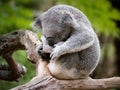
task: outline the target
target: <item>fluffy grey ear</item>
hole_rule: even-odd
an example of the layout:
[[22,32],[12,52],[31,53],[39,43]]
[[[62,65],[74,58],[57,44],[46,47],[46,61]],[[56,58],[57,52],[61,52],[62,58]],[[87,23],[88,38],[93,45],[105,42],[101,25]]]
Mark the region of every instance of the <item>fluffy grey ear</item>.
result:
[[41,32],[42,27],[40,18],[37,18],[31,25],[33,29],[34,30],[38,32],[40,31]]
[[60,23],[64,24],[70,17],[71,19],[70,13],[69,13],[66,11],[60,11],[61,15],[61,17],[59,21],[59,23]]
[[75,23],[76,20],[75,19],[72,13],[71,13],[67,11],[61,11],[61,17],[62,17],[59,21],[59,23],[63,24],[61,25],[66,25],[70,27],[72,27],[72,24]]
[[35,21],[35,25],[37,25],[41,27],[42,29],[41,22],[40,18],[37,18]]

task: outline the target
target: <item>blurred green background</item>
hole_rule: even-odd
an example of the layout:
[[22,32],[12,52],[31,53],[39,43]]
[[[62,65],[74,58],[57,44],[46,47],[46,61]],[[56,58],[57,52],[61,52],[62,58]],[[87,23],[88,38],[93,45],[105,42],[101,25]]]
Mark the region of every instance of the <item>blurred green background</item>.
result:
[[[0,0],[0,35],[13,31],[21,29],[32,29],[30,25],[33,22],[36,17],[46,10],[54,5],[61,4],[66,4],[71,5],[79,9],[84,12],[91,22],[96,32],[99,37],[101,46],[101,59],[99,64],[95,71],[92,73],[91,77],[96,78],[102,78],[116,76],[120,76],[120,0]],[[27,60],[25,51],[21,50],[16,52],[15,52],[13,56],[17,62],[21,63],[22,64],[27,67],[27,72],[20,80],[20,82],[14,82],[0,81],[0,90],[7,90],[16,86],[19,85],[23,84],[29,81],[34,75],[35,77],[35,65],[32,64]],[[3,58],[1,56],[0,59],[0,64],[5,63]]]

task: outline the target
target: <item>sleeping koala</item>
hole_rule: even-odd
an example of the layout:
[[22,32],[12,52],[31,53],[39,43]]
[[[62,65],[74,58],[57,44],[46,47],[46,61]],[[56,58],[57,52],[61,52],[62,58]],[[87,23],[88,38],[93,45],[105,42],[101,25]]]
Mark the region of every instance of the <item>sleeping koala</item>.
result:
[[51,58],[46,58],[51,60],[48,65],[48,66],[50,73],[55,77],[59,79],[76,79],[85,78],[89,76],[96,67],[99,61],[100,53],[100,47],[98,38],[91,25],[91,24],[85,15],[79,10],[74,7],[66,5],[57,5],[49,9],[37,18],[33,24],[34,29],[39,29],[42,34],[42,45],[37,46],[37,50],[38,54],[42,56],[43,53],[45,55],[46,52],[46,55]]

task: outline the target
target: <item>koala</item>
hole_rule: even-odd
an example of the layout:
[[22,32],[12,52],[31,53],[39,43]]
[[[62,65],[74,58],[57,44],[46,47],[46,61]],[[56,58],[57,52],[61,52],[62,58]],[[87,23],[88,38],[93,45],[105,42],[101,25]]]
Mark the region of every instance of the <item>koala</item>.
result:
[[49,72],[50,70],[51,75],[59,79],[80,79],[89,77],[89,76],[93,71],[96,67],[99,61],[100,55],[100,47],[98,38],[92,27],[91,23],[90,22],[83,12],[72,6],[66,5],[57,5],[52,7],[43,13],[34,21],[33,25],[34,29],[40,30],[40,31],[42,35],[41,40],[42,40],[42,44],[38,46],[36,50],[37,50],[38,54],[42,56],[42,54],[41,54],[42,52],[45,59],[45,54],[50,58],[46,58],[49,60],[48,66]]

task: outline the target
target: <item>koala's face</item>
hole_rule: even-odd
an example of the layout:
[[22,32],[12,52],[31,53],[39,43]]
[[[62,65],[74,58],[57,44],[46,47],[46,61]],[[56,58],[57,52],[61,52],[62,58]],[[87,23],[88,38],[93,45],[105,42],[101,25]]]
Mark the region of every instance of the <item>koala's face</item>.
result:
[[51,46],[55,46],[53,45],[59,42],[67,40],[67,39],[70,35],[71,31],[70,28],[66,27],[65,26],[64,24],[60,22],[62,17],[60,14],[56,13],[50,13],[46,12],[48,13],[43,13],[37,20],[36,18],[35,25],[34,26],[38,28],[42,28],[41,34],[42,33],[44,35],[47,40],[49,45]]

